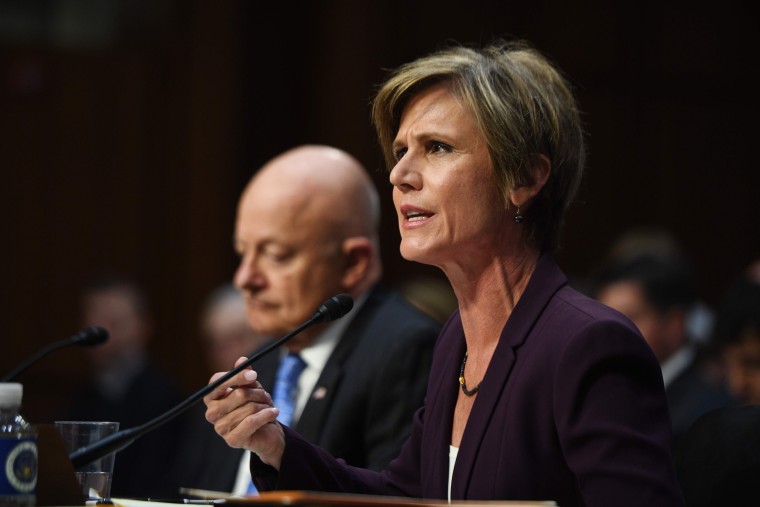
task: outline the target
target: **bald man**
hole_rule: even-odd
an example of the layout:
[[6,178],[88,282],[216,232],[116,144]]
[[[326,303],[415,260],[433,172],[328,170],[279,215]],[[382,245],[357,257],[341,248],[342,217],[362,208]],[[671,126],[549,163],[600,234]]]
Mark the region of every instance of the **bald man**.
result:
[[[326,299],[343,292],[355,298],[354,310],[334,323],[313,326],[288,342],[281,351],[270,354],[253,365],[263,386],[275,395],[278,372],[287,353],[298,353],[305,364],[298,378],[292,420],[285,422],[311,441],[352,465],[379,470],[387,466],[410,432],[413,412],[422,404],[438,323],[406,303],[400,295],[379,286],[382,273],[378,235],[380,207],[375,187],[360,163],[347,153],[332,147],[308,145],[291,149],[265,164],[248,184],[240,199],[235,230],[235,248],[241,260],[233,281],[244,294],[249,325],[259,333],[278,338],[309,319]],[[207,476],[196,487],[230,491],[236,478],[235,492],[240,492],[243,479],[235,467],[243,451],[229,449],[224,463],[207,463]],[[224,443],[220,436],[216,445]]]

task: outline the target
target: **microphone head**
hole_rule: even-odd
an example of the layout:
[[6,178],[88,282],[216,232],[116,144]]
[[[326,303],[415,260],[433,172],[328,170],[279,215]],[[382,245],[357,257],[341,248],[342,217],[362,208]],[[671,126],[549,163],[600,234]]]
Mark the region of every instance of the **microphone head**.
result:
[[339,294],[330,298],[323,303],[312,318],[316,320],[316,322],[330,322],[339,319],[348,313],[353,307],[353,299],[348,294]]
[[70,339],[72,344],[83,346],[94,346],[99,345],[107,341],[109,337],[109,333],[105,328],[98,326],[90,326],[80,331]]

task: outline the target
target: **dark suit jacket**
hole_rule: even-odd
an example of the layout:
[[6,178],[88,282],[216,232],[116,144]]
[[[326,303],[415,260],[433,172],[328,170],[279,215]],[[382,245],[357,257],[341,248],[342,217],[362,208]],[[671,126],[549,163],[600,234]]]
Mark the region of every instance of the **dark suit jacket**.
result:
[[749,405],[738,407],[726,407],[709,412],[698,419],[687,432],[677,453],[676,458],[677,469],[688,507],[702,507],[756,505],[759,503],[758,477],[760,477],[760,406]]
[[674,449],[677,450],[684,436],[694,421],[704,414],[715,409],[732,405],[736,403],[726,390],[712,384],[707,380],[698,362],[694,360],[666,387],[666,394],[672,425],[674,437]]
[[[378,470],[384,468],[396,456],[411,430],[412,414],[422,405],[434,344],[441,325],[405,302],[399,294],[376,287],[369,294],[367,299],[345,331],[322,372],[315,387],[322,395],[310,397],[295,428],[305,437],[354,465]],[[202,421],[202,427],[190,447],[192,456],[182,457],[180,485],[231,491],[242,451],[228,448],[209,423]],[[279,359],[277,352],[264,357],[253,366],[267,391],[272,392]]]
[[[671,432],[659,363],[632,323],[622,315],[572,290],[551,257],[544,256],[505,326],[467,423],[453,475],[452,499],[555,500],[561,507],[586,506],[682,506],[671,453]],[[447,497],[449,443],[458,388],[458,373],[466,347],[460,317],[456,312],[444,328],[436,347],[424,407],[415,414],[412,436],[387,470],[380,473],[348,467],[303,440],[293,431],[286,429],[286,445],[279,474],[256,458],[251,463],[259,488],[326,490],[360,493],[400,495],[439,499]]]

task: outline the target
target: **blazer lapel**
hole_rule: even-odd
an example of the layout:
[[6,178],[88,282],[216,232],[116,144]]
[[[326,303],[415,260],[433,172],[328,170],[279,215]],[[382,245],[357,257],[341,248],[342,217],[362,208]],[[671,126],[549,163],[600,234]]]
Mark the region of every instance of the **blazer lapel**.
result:
[[[533,327],[551,298],[567,281],[550,255],[544,253],[541,257],[525,291],[518,302],[504,328],[490,364],[481,384],[464,432],[452,480],[452,499],[468,498],[469,489],[473,479],[474,464],[482,451],[486,455],[493,451],[489,449],[481,449],[482,440],[494,415],[497,405],[504,403],[503,398],[509,396],[507,385],[516,360],[516,350],[524,343]],[[489,494],[479,485],[477,489],[480,496]],[[449,417],[454,413],[452,406]],[[509,427],[502,431],[510,431]]]
[[371,293],[340,338],[333,352],[325,365],[296,425],[295,429],[306,439],[319,445],[325,423],[336,395],[343,375],[345,364],[350,357],[359,339],[363,335],[368,324],[368,319],[374,312],[374,307],[378,304],[381,292],[380,288],[376,288]]
[[325,366],[304,408],[295,428],[306,440],[319,444],[324,423],[330,411],[330,407],[335,398],[340,381],[343,375],[343,362],[336,360],[334,353]]

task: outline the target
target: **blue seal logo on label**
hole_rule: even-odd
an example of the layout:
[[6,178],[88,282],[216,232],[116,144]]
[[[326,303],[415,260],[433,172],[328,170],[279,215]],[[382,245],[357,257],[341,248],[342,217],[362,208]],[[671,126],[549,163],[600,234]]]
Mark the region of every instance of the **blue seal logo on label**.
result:
[[29,440],[22,440],[9,451],[5,463],[5,477],[11,487],[18,493],[34,493],[37,481],[37,461],[38,455],[36,442]]

